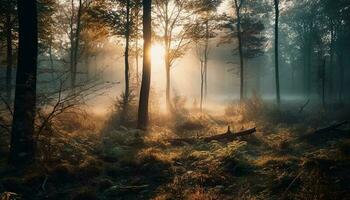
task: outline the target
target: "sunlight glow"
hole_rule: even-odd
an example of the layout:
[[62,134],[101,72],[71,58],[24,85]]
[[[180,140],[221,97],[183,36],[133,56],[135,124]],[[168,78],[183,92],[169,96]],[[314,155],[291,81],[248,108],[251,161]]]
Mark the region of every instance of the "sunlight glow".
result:
[[154,43],[153,45],[152,43],[151,52],[152,55],[151,56],[152,62],[154,65],[159,66],[163,64],[164,60],[165,51],[163,45],[162,45],[158,43]]

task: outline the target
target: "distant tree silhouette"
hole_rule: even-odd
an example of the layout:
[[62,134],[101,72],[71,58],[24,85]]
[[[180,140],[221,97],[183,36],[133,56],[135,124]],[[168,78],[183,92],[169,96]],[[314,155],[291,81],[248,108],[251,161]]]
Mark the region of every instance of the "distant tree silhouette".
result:
[[164,45],[165,53],[165,59],[166,83],[166,105],[168,111],[174,111],[174,109],[171,100],[171,96],[170,92],[171,88],[171,69],[175,61],[183,56],[189,46],[191,39],[188,34],[190,30],[187,25],[193,21],[191,21],[193,14],[196,12],[192,9],[189,9],[189,5],[190,1],[186,0],[154,0],[155,15],[154,22],[157,36],[161,38]]
[[248,65],[247,63],[248,59],[251,59],[262,55],[265,50],[266,46],[266,38],[263,33],[265,29],[264,24],[260,16],[262,13],[266,12],[266,8],[260,4],[255,1],[249,0],[234,0],[233,3],[234,3],[233,7],[235,12],[234,16],[224,15],[223,17],[224,21],[223,26],[225,28],[226,34],[222,36],[220,41],[218,45],[227,43],[231,43],[234,38],[237,42],[237,46],[234,50],[234,54],[238,54],[239,65],[240,83],[240,99],[241,101],[245,99],[245,93],[247,90],[246,81],[247,83],[247,69]]
[[200,75],[201,79],[200,88],[201,93],[200,98],[200,110],[202,111],[204,102],[207,97],[208,93],[208,63],[210,51],[210,39],[214,38],[218,35],[216,31],[218,27],[218,16],[216,12],[218,7],[222,1],[220,0],[194,0],[190,5],[191,9],[195,10],[195,18],[197,19],[188,26],[191,28],[190,34],[194,41],[196,48],[196,52],[198,59],[200,63]]

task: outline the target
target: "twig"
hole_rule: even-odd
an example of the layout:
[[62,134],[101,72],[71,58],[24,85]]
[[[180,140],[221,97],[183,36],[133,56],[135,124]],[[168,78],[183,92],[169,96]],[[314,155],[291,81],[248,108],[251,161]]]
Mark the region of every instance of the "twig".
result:
[[222,141],[228,141],[244,136],[252,134],[255,132],[256,132],[256,128],[249,129],[241,131],[233,134],[228,126],[228,131],[225,133],[212,136],[208,137],[200,138],[180,138],[168,140],[171,144],[175,145],[179,145],[183,143],[193,144],[197,141],[201,141],[208,142],[215,140]]

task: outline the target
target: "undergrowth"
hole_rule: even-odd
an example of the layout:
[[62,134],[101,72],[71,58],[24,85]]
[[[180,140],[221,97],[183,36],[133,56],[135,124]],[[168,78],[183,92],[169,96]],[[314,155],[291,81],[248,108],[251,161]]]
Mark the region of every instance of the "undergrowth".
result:
[[[160,112],[151,117],[154,122],[148,131],[141,131],[132,128],[133,115],[129,115],[131,123],[123,124],[119,123],[117,109],[108,120],[85,114],[73,115],[66,113],[53,125],[59,130],[48,139],[46,131],[41,137],[40,152],[37,164],[28,167],[20,172],[6,165],[6,159],[1,159],[0,180],[0,192],[2,198],[9,196],[19,199],[94,199],[153,199],[157,200],[174,199],[202,200],[227,199],[349,199],[350,177],[348,170],[350,166],[350,141],[348,135],[331,133],[315,137],[321,140],[309,139],[315,129],[331,123],[335,120],[349,119],[345,113],[330,112],[329,115],[315,116],[318,111],[305,111],[299,114],[298,109],[285,108],[281,109],[263,102],[256,96],[239,105],[231,105],[226,110],[225,115],[217,116],[188,110],[182,114],[174,115],[171,122],[168,118],[162,118]],[[256,133],[226,142],[213,141],[207,142],[199,140],[194,144],[184,144],[176,147],[169,143],[169,139],[185,137],[199,138],[227,132],[227,125],[234,132],[254,127],[258,128]],[[182,106],[180,101],[176,106]]]

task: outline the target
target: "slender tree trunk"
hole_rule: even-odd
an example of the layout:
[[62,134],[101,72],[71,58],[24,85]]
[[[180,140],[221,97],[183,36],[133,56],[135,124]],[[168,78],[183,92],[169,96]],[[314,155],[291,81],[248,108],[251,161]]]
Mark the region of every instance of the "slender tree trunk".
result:
[[[76,85],[77,69],[78,60],[79,48],[80,39],[81,25],[82,6],[82,0],[79,0],[78,10],[77,17],[77,26],[73,41],[74,41],[73,50],[73,58],[72,63],[73,61],[71,79],[72,82],[71,85],[73,89]],[[73,3],[72,6],[74,6]]]
[[200,59],[200,64],[201,80],[201,84],[200,89],[201,87],[200,96],[200,110],[202,113],[203,109],[203,101],[205,94],[204,96],[204,91],[205,75],[205,63],[201,60]]
[[312,63],[311,58],[312,60],[312,48],[310,45],[308,53],[308,60],[307,75],[308,73],[307,80],[307,86],[308,96],[310,97],[312,94],[312,82],[311,84],[312,78],[312,72],[311,74]]
[[135,46],[135,50],[136,48],[135,53],[136,71],[135,76],[136,74],[136,81],[138,87],[140,82],[139,77],[139,44],[138,42],[139,38],[139,34],[138,30],[139,31],[138,27],[139,23],[139,16],[140,10],[139,12],[139,8],[137,5],[136,16],[135,14],[136,27],[135,38],[136,36]]
[[9,162],[17,166],[25,164],[34,160],[35,155],[34,132],[34,125],[36,105],[36,79],[37,65],[38,43],[37,16],[37,0],[17,0],[19,28],[19,44],[18,61],[15,96],[13,121],[12,125],[10,155]]
[[136,59],[135,57],[136,67],[136,75],[135,73],[136,77],[136,82],[138,86],[140,82],[139,78],[140,80],[139,73],[139,59],[138,44],[138,38],[136,41],[136,45],[135,45],[137,50],[136,51],[135,55]]
[[305,38],[304,38],[300,53],[301,53],[302,59],[302,73],[303,71],[300,82],[302,83],[302,85],[300,93],[304,95],[306,97],[307,92],[306,91],[306,47],[305,42],[306,44],[305,40],[306,42]]
[[208,93],[208,65],[209,47],[209,36],[210,38],[209,31],[209,25],[208,12],[207,15],[207,19],[205,25],[206,32],[205,39],[204,57],[204,77],[205,75],[204,84],[204,100],[206,101]]
[[[311,90],[311,81],[312,79],[311,74],[312,62],[311,64],[312,52],[312,44],[313,46],[312,40],[312,36],[313,38],[311,31],[308,33],[307,48],[307,52],[306,56],[307,62],[307,71],[306,81],[307,85],[306,86],[308,99],[310,96],[312,91]],[[310,28],[314,26],[311,23]]]
[[[331,22],[331,35],[330,42],[331,40],[330,47],[330,53],[329,70],[329,93],[330,97],[332,97],[334,93],[334,60],[334,44],[335,40],[334,27],[333,22]],[[331,101],[334,99],[330,100]]]
[[242,0],[238,3],[239,0],[234,0],[235,2],[235,8],[237,19],[237,31],[238,47],[239,51],[240,69],[240,101],[242,102],[244,99],[244,68],[243,55],[243,51],[241,29],[241,20],[240,11],[242,4]]
[[52,54],[52,39],[53,41],[52,34],[50,38],[49,51],[49,58],[50,62],[51,78],[53,82],[55,80],[54,75],[54,64]]
[[345,71],[343,61],[343,51],[341,50],[339,57],[339,61],[340,73],[340,77],[339,86],[340,84],[339,91],[339,103],[342,104],[343,104],[343,95],[344,85],[345,75]]
[[279,48],[278,50],[279,44],[279,32],[278,34],[279,28],[279,0],[274,0],[275,12],[275,72],[276,90],[276,96],[277,104],[280,105],[280,89],[279,72],[279,53],[278,55]]
[[70,43],[70,70],[71,88],[74,88],[75,83],[74,82],[74,44],[75,46],[74,39],[74,21],[75,15],[74,0],[71,0],[71,9],[70,24],[70,33],[69,37]]
[[326,107],[325,96],[325,90],[326,74],[326,59],[324,59],[322,66],[321,72],[322,86],[322,107],[324,108]]
[[164,37],[165,55],[165,63],[166,81],[166,107],[168,112],[174,111],[171,103],[170,88],[170,77],[171,79],[170,72],[171,65],[170,54],[170,46],[171,40],[169,32],[169,23],[168,19],[169,19],[168,13],[169,7],[169,3],[167,0],[165,8],[165,26]]
[[171,104],[170,89],[170,66],[171,68],[169,61],[169,55],[166,55],[166,60],[168,60],[168,62],[166,64],[166,103],[167,109],[168,111],[172,111],[173,109]]
[[9,0],[7,0],[8,5],[8,9],[6,13],[6,24],[7,52],[7,59],[6,78],[6,97],[8,102],[11,102],[12,90],[12,51],[13,53],[12,44],[12,31],[11,12],[11,1]]
[[125,37],[125,42],[126,42],[124,59],[125,63],[125,88],[124,105],[128,104],[130,91],[129,80],[129,52],[130,34],[130,28],[131,24],[130,19],[130,0],[127,0],[126,11],[126,18]]
[[150,86],[151,78],[151,53],[152,35],[151,14],[151,10],[152,0],[143,0],[143,36],[144,40],[143,59],[143,64],[142,79],[140,95],[138,114],[138,129],[146,129],[148,125],[149,117],[148,113],[149,101]]

